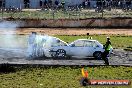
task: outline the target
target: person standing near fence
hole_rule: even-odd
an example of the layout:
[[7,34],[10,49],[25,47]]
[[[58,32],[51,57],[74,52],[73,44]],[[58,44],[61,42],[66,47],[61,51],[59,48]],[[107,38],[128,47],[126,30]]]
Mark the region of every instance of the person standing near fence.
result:
[[129,10],[131,5],[131,0],[127,0],[126,3],[127,8],[126,6],[127,10]]
[[87,7],[90,8],[90,0],[87,0],[88,3]]
[[49,0],[49,6],[51,9],[53,5],[52,4],[52,0]]
[[44,8],[45,8],[49,7],[47,5],[48,1],[46,0],[44,2]]
[[61,3],[63,10],[65,9],[65,0],[62,0]]
[[55,9],[58,9],[59,1],[57,0],[55,0]]
[[42,8],[42,4],[43,4],[42,0],[40,0],[40,8]]
[[83,8],[85,8],[85,1],[83,1],[82,4]]
[[106,5],[107,8],[110,12],[111,8],[111,0],[107,0]]

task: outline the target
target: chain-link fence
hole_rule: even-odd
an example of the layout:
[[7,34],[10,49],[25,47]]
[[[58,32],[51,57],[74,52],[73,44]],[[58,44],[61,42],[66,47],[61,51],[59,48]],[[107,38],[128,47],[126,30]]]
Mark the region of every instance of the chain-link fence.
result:
[[[114,1],[108,0],[109,1],[104,0],[100,0],[88,2],[90,0],[87,0],[87,2],[83,2],[80,4],[73,5],[69,5],[64,3],[65,4],[59,3],[61,4],[53,4],[51,3],[43,4],[39,2],[38,3],[38,7],[36,6],[35,8],[31,9],[30,8],[31,5],[23,5],[26,6],[22,8],[22,4],[18,5],[18,7],[12,6],[7,6],[9,7],[3,6],[1,7],[0,12],[0,17],[3,18],[15,18],[24,19],[22,18],[29,19],[79,19],[96,18],[105,18],[122,17],[132,17],[132,5],[131,0],[118,1]],[[35,3],[34,1],[33,3]]]

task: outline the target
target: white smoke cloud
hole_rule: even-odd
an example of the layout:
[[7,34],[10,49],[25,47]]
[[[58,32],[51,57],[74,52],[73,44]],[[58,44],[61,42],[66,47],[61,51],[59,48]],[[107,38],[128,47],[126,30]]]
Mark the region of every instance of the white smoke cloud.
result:
[[0,23],[0,36],[1,34],[0,39],[0,43],[1,41],[0,47],[7,47],[5,48],[17,47],[18,44],[16,43],[18,43],[15,36],[13,35],[16,34],[16,28],[19,26],[17,24],[12,22],[7,21],[3,21],[1,22]]
[[[36,35],[35,38],[34,42],[33,41],[30,45],[29,42],[30,41],[33,39],[34,39],[33,35],[32,37],[30,36],[28,43],[27,56],[31,57],[29,56],[33,57],[31,58],[38,57],[44,56],[46,50],[48,52],[51,47],[53,43],[56,43],[56,39],[54,37],[46,35]],[[50,56],[49,54],[48,56]]]

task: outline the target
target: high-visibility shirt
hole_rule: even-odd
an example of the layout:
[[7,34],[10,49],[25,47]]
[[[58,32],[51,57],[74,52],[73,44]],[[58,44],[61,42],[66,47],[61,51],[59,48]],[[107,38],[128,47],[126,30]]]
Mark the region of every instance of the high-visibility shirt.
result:
[[113,47],[109,44],[107,48],[105,49],[109,51],[111,51],[109,50]]
[[111,47],[112,49],[111,42],[109,41],[107,41],[105,45],[105,50],[110,51]]

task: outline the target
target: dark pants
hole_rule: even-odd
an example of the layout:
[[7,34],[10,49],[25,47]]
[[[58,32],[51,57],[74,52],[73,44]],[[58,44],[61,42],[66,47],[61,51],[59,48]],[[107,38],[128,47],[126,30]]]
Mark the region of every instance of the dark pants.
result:
[[109,51],[104,51],[102,57],[102,58],[105,62],[106,65],[109,65],[108,57],[109,53]]

